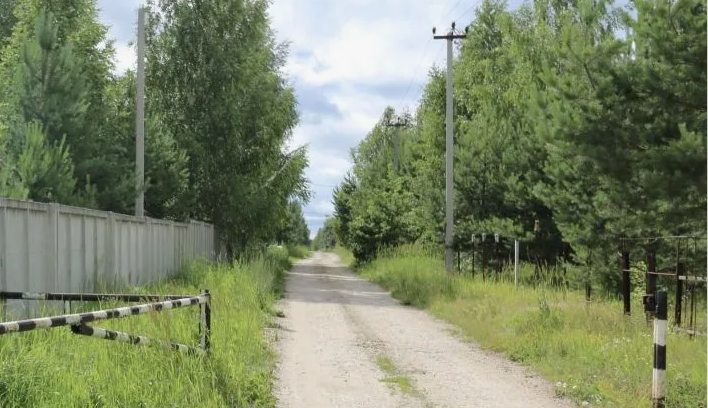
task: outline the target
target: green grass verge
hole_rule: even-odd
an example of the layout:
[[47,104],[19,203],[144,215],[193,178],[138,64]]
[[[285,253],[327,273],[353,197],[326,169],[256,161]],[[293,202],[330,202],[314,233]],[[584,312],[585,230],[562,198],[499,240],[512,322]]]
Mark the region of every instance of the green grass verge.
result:
[[[504,353],[510,358],[529,365],[556,385],[556,392],[586,406],[641,408],[650,407],[652,368],[652,328],[647,326],[643,313],[637,312],[631,317],[623,316],[621,302],[611,300],[599,301],[586,305],[583,293],[537,288],[515,288],[511,283],[488,283],[445,273],[442,260],[430,251],[415,247],[405,247],[388,252],[362,269],[363,276],[383,286],[404,303],[427,308],[431,313],[456,325],[469,337],[488,349]],[[667,343],[668,396],[667,403],[668,408],[706,407],[706,337],[690,339],[685,334],[669,333]],[[700,330],[705,331],[706,313],[704,308],[699,314]],[[633,310],[641,311],[640,299],[633,304]]]
[[309,257],[312,253],[309,248],[303,245],[296,245],[298,246],[290,245],[285,245],[290,258],[295,259],[303,259]]
[[349,267],[354,267],[355,261],[353,254],[346,248],[342,246],[338,245],[334,248],[333,252],[339,256],[343,263]]
[[[212,354],[207,357],[192,357],[149,346],[136,346],[118,342],[73,335],[68,327],[43,329],[0,337],[0,407],[192,407],[273,407],[275,402],[272,392],[273,355],[263,332],[273,313],[272,305],[282,287],[282,277],[289,264],[287,255],[269,250],[268,254],[248,262],[229,265],[195,265],[173,280],[131,291],[136,293],[195,294],[202,288],[210,289],[212,296]],[[191,345],[198,345],[199,309],[194,307],[94,323],[96,327],[103,327],[146,336],[152,339],[173,341]],[[81,309],[92,310],[126,304],[105,301],[102,305],[83,305]]]

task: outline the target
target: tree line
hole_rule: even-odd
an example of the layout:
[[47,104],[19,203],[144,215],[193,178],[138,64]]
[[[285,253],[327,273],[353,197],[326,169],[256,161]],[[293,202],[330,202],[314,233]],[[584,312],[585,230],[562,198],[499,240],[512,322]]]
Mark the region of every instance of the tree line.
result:
[[[217,0],[206,2],[150,0],[147,5],[146,48],[145,185],[145,214],[151,217],[177,220],[198,219],[214,224],[232,256],[258,244],[287,240],[297,244],[310,242],[301,209],[311,195],[304,171],[307,166],[306,146],[289,151],[285,147],[298,120],[294,91],[281,71],[287,55],[287,48],[276,41],[267,17],[267,0]],[[116,49],[105,24],[99,22],[96,0],[5,0],[0,3],[0,152],[2,159],[0,190],[5,197],[66,204],[128,214],[134,213],[136,190],[135,173],[135,71],[115,74]]]
[[[618,287],[618,239],[624,237],[706,234],[706,7],[702,0],[632,0],[622,8],[606,0],[536,0],[512,10],[501,0],[485,0],[478,10],[454,62],[455,200],[455,246],[469,249],[472,233],[495,233],[539,244],[542,259],[550,263],[561,261],[572,265],[580,280],[592,269],[595,281],[611,291]],[[413,243],[442,245],[444,236],[445,138],[445,71],[433,67],[414,113],[398,112],[388,106],[379,121],[351,153],[353,168],[333,193],[333,229],[339,242],[352,250],[358,262],[370,261],[381,247]],[[407,125],[402,129],[390,125],[401,117]],[[705,256],[698,265],[705,267]]]

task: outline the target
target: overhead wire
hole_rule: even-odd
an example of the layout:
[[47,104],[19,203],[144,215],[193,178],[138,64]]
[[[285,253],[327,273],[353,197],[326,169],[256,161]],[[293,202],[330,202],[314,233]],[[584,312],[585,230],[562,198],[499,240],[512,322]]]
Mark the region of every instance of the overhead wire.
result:
[[[431,36],[426,43],[424,49],[423,53],[419,59],[414,70],[411,78],[407,85],[405,90],[402,96],[396,105],[396,111],[400,111],[410,90],[412,84],[417,78],[419,69],[422,65],[426,55],[431,42],[433,41]],[[441,20],[447,17],[461,4],[462,0],[457,0],[455,3],[439,20]],[[434,60],[435,60],[439,57],[440,51],[439,50]]]

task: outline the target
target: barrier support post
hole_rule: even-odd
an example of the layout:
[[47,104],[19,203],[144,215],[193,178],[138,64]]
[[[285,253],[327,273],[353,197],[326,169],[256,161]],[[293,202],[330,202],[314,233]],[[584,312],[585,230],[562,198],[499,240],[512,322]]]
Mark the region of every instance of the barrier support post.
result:
[[652,394],[652,408],[665,408],[666,382],[666,340],[667,318],[667,293],[664,291],[659,291],[655,293],[656,307],[656,312],[654,322],[654,346],[653,369]]
[[623,299],[624,315],[631,315],[631,293],[630,266],[630,254],[627,250],[622,253],[622,287]]
[[210,305],[211,301],[210,291],[206,289],[203,289],[201,294],[208,297],[208,301],[200,305],[200,310],[201,320],[200,324],[201,340],[201,346],[205,351],[209,351],[210,347],[211,321],[211,309]]

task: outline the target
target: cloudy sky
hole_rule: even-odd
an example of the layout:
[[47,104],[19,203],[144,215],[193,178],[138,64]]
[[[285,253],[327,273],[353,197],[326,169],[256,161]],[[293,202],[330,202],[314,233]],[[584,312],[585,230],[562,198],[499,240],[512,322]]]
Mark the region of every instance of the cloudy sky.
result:
[[[468,23],[481,0],[274,0],[270,10],[272,25],[281,41],[290,42],[290,55],[286,70],[297,92],[302,122],[294,132],[292,146],[309,143],[310,168],[307,173],[315,193],[313,200],[304,209],[312,237],[332,212],[331,193],[350,167],[349,149],[355,146],[377,122],[386,106],[393,106],[398,111],[416,106],[430,66],[445,64],[445,41],[432,39],[432,27],[437,25],[439,34],[455,20],[459,29]],[[135,52],[127,43],[134,38],[139,0],[98,0],[102,21],[110,26],[110,36],[116,40],[118,72],[135,66]]]

